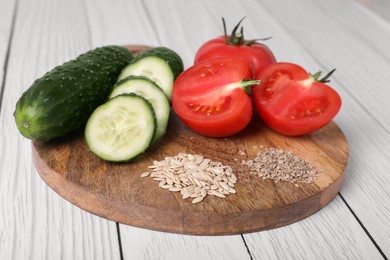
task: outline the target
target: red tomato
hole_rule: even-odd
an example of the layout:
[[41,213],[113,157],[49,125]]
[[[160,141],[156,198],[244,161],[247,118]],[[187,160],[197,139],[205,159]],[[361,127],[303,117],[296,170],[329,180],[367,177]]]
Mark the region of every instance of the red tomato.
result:
[[232,135],[239,132],[248,124],[251,119],[253,111],[251,99],[245,90],[245,87],[252,86],[260,82],[255,80],[245,81],[251,74],[250,69],[242,60],[235,58],[216,58],[201,62],[191,67],[178,76],[174,84],[172,98],[172,107],[185,124],[196,132],[205,136],[218,137],[224,137]]
[[261,69],[270,64],[275,63],[275,58],[272,52],[266,45],[258,43],[254,40],[249,40],[251,41],[244,40],[243,29],[239,32],[237,30],[242,20],[237,25],[232,31],[231,35],[226,35],[226,28],[224,20],[223,20],[225,35],[208,41],[201,46],[197,52],[195,58],[195,64],[201,61],[217,57],[237,57],[243,59],[251,70],[255,72],[253,76],[260,72]]
[[260,85],[253,87],[252,93],[255,106],[260,115],[268,126],[275,131],[285,135],[297,136],[313,132],[323,127],[333,119],[340,109],[341,105],[341,99],[337,92],[324,83],[329,82],[329,78],[333,71],[320,80],[320,72],[313,75],[308,74],[303,68],[297,65],[289,63],[276,63],[265,68],[256,78],[261,81]]

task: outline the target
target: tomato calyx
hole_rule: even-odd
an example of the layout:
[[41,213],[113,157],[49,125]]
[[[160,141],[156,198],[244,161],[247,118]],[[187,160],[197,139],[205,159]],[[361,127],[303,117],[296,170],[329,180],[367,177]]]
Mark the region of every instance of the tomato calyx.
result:
[[330,82],[330,79],[329,79],[335,71],[337,69],[334,69],[332,70],[328,73],[321,79],[319,79],[322,73],[322,71],[318,71],[317,73],[313,74],[309,74],[311,79],[312,79],[317,82],[326,83]]
[[270,39],[273,37],[269,37],[256,39],[245,41],[244,39],[244,35],[243,28],[242,26],[238,32],[238,29],[241,23],[245,18],[244,16],[239,22],[233,29],[229,38],[227,32],[225,19],[222,16],[222,18],[224,33],[225,40],[227,45],[234,46],[249,46],[253,44],[255,44],[259,41],[265,41]]

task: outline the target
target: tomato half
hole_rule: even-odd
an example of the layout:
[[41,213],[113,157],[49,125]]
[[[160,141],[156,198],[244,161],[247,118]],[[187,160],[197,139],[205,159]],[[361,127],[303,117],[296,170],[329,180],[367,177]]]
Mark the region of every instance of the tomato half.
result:
[[328,82],[329,74],[321,80],[318,79],[320,73],[311,75],[298,65],[290,63],[276,63],[267,67],[255,77],[261,81],[260,86],[255,86],[252,93],[255,106],[260,115],[266,124],[272,129],[282,134],[293,136],[302,135],[313,132],[321,128],[331,121],[336,115],[340,109],[341,105],[341,99],[337,92],[329,86],[323,83]]
[[271,50],[266,45],[258,43],[256,40],[244,40],[243,30],[237,31],[242,19],[233,30],[231,35],[226,35],[226,27],[223,19],[225,35],[215,38],[204,43],[198,50],[195,57],[195,64],[201,61],[218,57],[237,57],[243,60],[251,70],[255,72],[253,76],[260,72],[261,69],[275,62],[275,58]]
[[245,87],[260,83],[258,81],[252,80],[248,81],[244,80],[250,77],[251,73],[246,63],[239,59],[235,58],[216,58],[201,62],[191,67],[178,76],[174,84],[172,99],[172,106],[176,113],[187,126],[196,132],[203,135],[213,137],[226,137],[237,133],[247,126],[251,119],[253,112],[251,99],[245,90]]

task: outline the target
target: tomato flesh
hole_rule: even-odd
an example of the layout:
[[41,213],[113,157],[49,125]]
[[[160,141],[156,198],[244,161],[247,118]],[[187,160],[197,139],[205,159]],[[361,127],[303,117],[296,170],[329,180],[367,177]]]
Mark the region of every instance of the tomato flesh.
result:
[[251,119],[253,112],[251,99],[243,88],[243,80],[249,78],[251,73],[247,65],[242,60],[235,58],[217,58],[201,62],[191,67],[182,73],[175,81],[172,96],[172,106],[176,113],[187,126],[196,132],[203,135],[213,137],[226,137],[237,133],[247,126]]
[[252,71],[252,67],[255,73],[250,76],[253,76],[260,72],[260,70],[269,65],[275,62],[275,58],[272,52],[266,45],[258,43],[254,43],[250,45],[230,45],[226,43],[225,35],[208,41],[201,46],[197,52],[195,58],[195,64],[201,61],[218,57],[234,57],[242,59]]
[[253,96],[255,107],[266,124],[274,130],[282,134],[294,136],[307,134],[315,131],[321,128],[330,122],[338,112],[341,106],[341,99],[337,92],[326,84],[316,81],[301,67],[297,65],[289,63],[276,63],[262,70],[257,76],[261,82],[259,86],[253,87]]

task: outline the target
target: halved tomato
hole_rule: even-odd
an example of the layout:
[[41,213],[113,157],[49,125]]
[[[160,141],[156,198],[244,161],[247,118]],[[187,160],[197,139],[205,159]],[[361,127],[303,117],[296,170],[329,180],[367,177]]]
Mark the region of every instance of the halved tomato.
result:
[[237,58],[224,58],[216,58],[200,62],[183,72],[175,81],[172,96],[172,106],[176,113],[187,126],[196,132],[205,136],[218,137],[226,137],[237,133],[247,126],[251,119],[253,111],[251,98],[246,92],[246,88],[260,83],[255,80],[248,80],[251,75],[250,69],[245,62]]
[[255,77],[261,81],[260,85],[253,88],[253,98],[255,106],[260,115],[267,125],[275,131],[285,135],[295,136],[310,133],[321,128],[331,121],[339,111],[341,106],[341,99],[338,93],[325,83],[329,82],[329,78],[333,71],[332,71],[323,78],[319,79],[321,72],[311,75],[304,69],[296,64],[288,63],[275,63],[265,68]]

